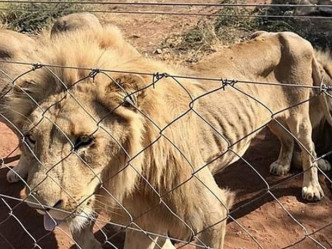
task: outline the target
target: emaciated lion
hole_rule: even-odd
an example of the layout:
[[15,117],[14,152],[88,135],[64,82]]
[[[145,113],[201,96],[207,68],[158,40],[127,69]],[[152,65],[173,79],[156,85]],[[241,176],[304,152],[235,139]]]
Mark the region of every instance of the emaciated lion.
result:
[[[92,233],[93,221],[100,209],[100,203],[106,204],[111,221],[128,226],[124,249],[175,248],[167,238],[171,236],[186,240],[195,237],[198,244],[215,248],[223,248],[227,213],[232,201],[232,194],[218,187],[213,176],[228,165],[238,160],[248,148],[251,140],[265,124],[283,141],[286,127],[302,147],[302,164],[304,171],[302,194],[305,200],[320,200],[324,195],[318,180],[315,148],[311,138],[312,128],[309,112],[309,99],[320,93],[310,88],[321,84],[320,70],[311,44],[293,33],[281,33],[259,36],[249,41],[228,47],[201,62],[196,69],[204,72],[215,72],[212,76],[239,80],[232,82],[227,81],[213,82],[173,76],[196,74],[188,69],[172,67],[161,62],[140,56],[118,33],[106,29],[101,30],[80,30],[56,36],[49,45],[42,49],[46,53],[37,55],[43,64],[59,66],[50,68],[41,68],[19,78],[11,91],[6,94],[1,113],[23,131],[25,144],[23,152],[27,173],[28,189],[29,205],[45,215],[45,227],[52,229],[60,222],[67,221],[76,241],[83,248],[101,248]],[[277,172],[283,171],[288,158],[280,159],[270,167]],[[328,115],[326,100],[318,102],[324,106],[321,117]],[[241,83],[241,80],[256,82],[271,82],[275,85]],[[86,68],[108,69],[91,71]],[[105,46],[105,41],[112,41],[111,45]]]

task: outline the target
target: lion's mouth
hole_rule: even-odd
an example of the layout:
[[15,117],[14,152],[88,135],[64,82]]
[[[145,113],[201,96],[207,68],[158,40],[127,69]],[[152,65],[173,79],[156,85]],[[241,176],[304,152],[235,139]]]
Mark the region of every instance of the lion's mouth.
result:
[[85,225],[90,219],[94,219],[94,213],[91,207],[87,205],[78,209],[72,210],[67,210],[57,207],[57,205],[51,208],[42,207],[35,205],[34,208],[39,214],[43,215],[43,221],[44,229],[48,231],[52,231],[59,226],[64,228],[68,225],[71,230],[75,230],[79,229]]
[[[43,221],[45,230],[49,231],[53,231],[55,228],[57,226],[64,222],[65,222],[68,217],[68,213],[66,212],[58,214],[56,213],[60,213],[54,210],[47,210],[39,208],[35,208],[38,213],[42,215],[43,215]],[[66,215],[65,216],[65,217],[62,216]]]
[[53,216],[51,211],[49,212],[45,212],[43,217],[44,223],[44,229],[48,231],[52,231],[58,226],[63,227],[61,226],[66,226],[68,225],[71,230],[78,230],[82,228],[86,223],[90,221],[90,219],[94,219],[94,217],[92,213],[83,211],[78,214],[73,214],[64,218],[56,218],[54,214]]

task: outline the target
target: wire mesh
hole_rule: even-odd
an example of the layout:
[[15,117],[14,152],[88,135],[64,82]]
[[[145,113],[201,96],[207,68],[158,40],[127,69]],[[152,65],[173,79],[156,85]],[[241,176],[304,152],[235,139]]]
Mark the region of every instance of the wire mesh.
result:
[[[331,242],[320,236],[321,232],[332,228],[332,218],[329,213],[322,219],[319,213],[313,217],[321,220],[319,226],[305,223],[301,214],[293,213],[292,204],[279,193],[280,187],[296,178],[300,178],[313,169],[320,173],[320,181],[325,180],[327,185],[332,183],[330,173],[326,173],[314,164],[303,171],[285,177],[272,180],[257,164],[258,160],[253,163],[242,153],[236,150],[236,146],[258,134],[264,134],[266,140],[272,141],[266,131],[260,132],[273,122],[297,143],[304,153],[308,154],[314,163],[328,156],[330,151],[318,156],[300,140],[296,134],[278,119],[279,115],[291,109],[306,105],[314,98],[324,95],[328,100],[332,97],[329,92],[332,86],[326,85],[315,86],[302,82],[297,84],[220,78],[179,75],[168,72],[152,72],[116,70],[109,68],[89,68],[72,65],[67,66],[29,62],[3,60],[1,63],[31,67],[21,74],[14,77],[4,74],[11,82],[12,87],[1,98],[15,90],[28,98],[36,110],[40,111],[40,119],[28,130],[23,131],[4,115],[0,114],[2,118],[20,138],[20,148],[27,151],[44,175],[36,184],[28,184],[31,179],[26,179],[7,164],[18,158],[9,153],[7,157],[1,159],[2,169],[15,173],[16,179],[22,182],[13,188],[14,194],[7,190],[8,186],[2,184],[0,195],[0,209],[6,211],[0,215],[0,248],[51,248],[43,243],[51,243],[54,248],[69,245],[61,245],[61,238],[66,238],[78,248],[86,248],[75,240],[75,228],[69,228],[73,231],[73,239],[67,227],[63,227],[56,218],[51,217],[53,212],[62,213],[64,219],[83,219],[98,230],[100,244],[106,248],[122,248],[123,240],[122,235],[125,231],[127,237],[132,236],[157,248],[171,248],[170,241],[179,248],[190,246],[198,248],[211,248],[204,238],[205,234],[221,225],[227,220],[232,229],[238,231],[237,237],[246,237],[253,247],[264,248],[264,237],[260,236],[264,229],[252,227],[240,218],[249,214],[251,208],[259,208],[267,202],[273,202],[279,213],[275,216],[290,220],[290,227],[297,231],[292,241],[281,241],[281,248],[301,248],[303,242],[309,243],[314,248],[331,248]],[[83,142],[73,139],[57,120],[52,117],[53,111],[69,98],[76,104],[78,110],[83,110],[86,120],[95,124],[94,129],[84,136],[88,139],[100,133],[119,148],[127,160],[106,178],[101,178],[101,170],[92,166],[86,156],[78,151]],[[206,117],[198,108],[200,101],[209,99],[212,95],[221,92],[228,94],[236,93],[246,97],[248,103],[251,101],[268,113],[269,119],[235,140],[228,138],[218,126]],[[237,201],[234,207],[230,209],[225,201],[224,196],[220,196],[217,189],[211,187],[204,177],[208,168],[230,153],[237,163],[237,173],[246,170],[246,175],[256,176],[258,186],[250,198]],[[170,196],[184,188],[191,182],[198,184],[211,196],[215,204],[220,204],[224,213],[219,214],[219,218],[199,229],[179,215],[177,207],[169,203]],[[181,160],[190,173],[167,189],[159,189],[140,168],[139,161],[142,156],[155,148],[162,140]],[[196,117],[220,143],[226,144],[225,150],[203,162],[194,160],[174,139],[172,132],[180,122],[188,122],[187,117]],[[159,122],[135,105],[135,96],[163,84],[172,84],[182,97],[187,99],[187,105],[164,125]],[[104,125],[106,121],[125,108],[129,108],[143,119],[151,128],[155,137],[134,153],[128,150],[116,133]],[[91,111],[91,106],[81,100],[74,90],[86,81],[93,82],[101,76],[108,79],[112,86],[122,93],[122,100],[104,115],[98,116]],[[127,171],[133,172],[132,177],[145,186],[144,190],[154,197],[154,203],[138,215],[133,215],[130,209],[117,194],[109,190],[109,185]],[[92,177],[91,181],[97,182],[95,191],[78,200],[69,192],[73,191],[62,185],[56,174],[68,158],[76,157]],[[50,122],[56,131],[70,147],[68,151],[52,162],[45,162],[41,156],[36,154],[34,147],[35,141],[29,136],[41,123]],[[242,89],[240,85],[289,89],[311,90],[317,94],[278,110],[272,110],[265,101]],[[47,106],[35,100],[28,90],[16,83],[25,76],[42,71],[57,81],[61,89],[61,96]],[[182,227],[186,232],[185,236],[172,233],[171,229],[165,232],[147,228],[141,224],[142,219],[150,219],[158,214],[160,207],[168,213],[167,218]],[[71,212],[40,200],[38,191],[45,183],[56,186],[73,205]],[[40,212],[50,217],[56,231],[61,236],[55,240],[53,231],[44,231],[41,219],[36,221],[22,215],[22,209],[34,212],[27,204],[38,207]],[[120,74],[127,75],[139,75],[150,79],[149,83],[142,87],[129,92],[123,86],[113,75]],[[108,198],[101,209],[90,213],[80,208],[95,197],[96,192],[101,193]],[[58,74],[56,69],[83,70],[85,74],[74,82],[65,82]],[[203,84],[213,83],[213,87],[194,96],[186,86],[188,80],[205,82]],[[121,212],[120,216],[125,217],[126,222],[115,222],[106,215],[108,208],[112,208],[112,212]],[[22,245],[20,241],[13,240],[11,235],[14,231],[28,238],[30,246]],[[216,4],[212,6],[241,7],[261,7],[261,5]],[[215,176],[222,179],[222,183],[227,185],[227,176],[231,173],[228,172]],[[157,5],[171,5],[196,6],[194,4],[152,3]],[[17,193],[23,186],[27,189],[26,197]],[[330,189],[324,188],[325,193],[330,199]],[[151,3],[126,3],[138,5],[150,5]],[[95,4],[92,2],[80,2],[80,4]],[[208,8],[209,4],[196,4]],[[104,4],[121,4],[117,3],[104,2]],[[264,154],[263,148],[257,153]],[[281,7],[276,4],[268,7]],[[235,103],[242,106],[246,103]],[[202,207],[207,203],[199,203]],[[226,105],[218,108],[228,108]],[[8,226],[10,230],[2,229]],[[298,185],[296,191],[300,191]]]

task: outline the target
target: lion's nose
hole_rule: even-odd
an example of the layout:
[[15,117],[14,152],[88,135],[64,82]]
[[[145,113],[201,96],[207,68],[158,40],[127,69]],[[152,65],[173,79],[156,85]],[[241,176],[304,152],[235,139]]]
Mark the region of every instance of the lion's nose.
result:
[[56,202],[55,203],[53,206],[48,206],[50,207],[46,208],[46,211],[50,211],[48,210],[55,208],[56,209],[60,209],[62,206],[64,202],[64,201],[60,199],[61,200],[59,200]]
[[48,211],[52,209],[59,209],[63,208],[65,202],[63,199],[53,198],[51,196],[47,196],[43,195],[43,193],[37,190],[30,193],[27,198],[28,202],[27,202],[29,206],[36,209]]

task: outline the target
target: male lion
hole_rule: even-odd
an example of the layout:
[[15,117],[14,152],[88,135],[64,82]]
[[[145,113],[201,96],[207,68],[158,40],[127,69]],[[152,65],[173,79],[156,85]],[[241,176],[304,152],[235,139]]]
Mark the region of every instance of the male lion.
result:
[[[194,236],[199,244],[213,248],[222,248],[225,234],[225,219],[233,196],[218,187],[213,176],[245,153],[254,135],[266,124],[278,135],[284,133],[277,122],[289,128],[302,147],[302,164],[305,171],[302,192],[306,200],[318,200],[322,198],[323,192],[318,181],[314,146],[312,141],[308,99],[315,94],[311,86],[320,84],[320,77],[312,46],[307,41],[292,33],[280,33],[258,38],[226,48],[201,63],[198,68],[206,72],[212,69],[217,77],[254,81],[275,82],[275,86],[236,83],[232,82],[202,82],[189,78],[175,77],[171,75],[192,74],[188,70],[173,68],[163,63],[139,56],[131,51],[127,45],[119,45],[124,40],[118,39],[115,47],[109,46],[105,49],[104,41],[110,39],[110,34],[104,31],[87,30],[58,36],[46,50],[47,54],[42,57],[44,63],[59,65],[54,68],[42,68],[19,79],[12,91],[6,95],[6,108],[0,111],[23,131],[25,147],[22,153],[28,164],[27,192],[30,205],[44,214],[45,227],[51,230],[60,222],[66,220],[70,227],[74,238],[82,248],[100,248],[100,244],[93,238],[92,229],[94,217],[100,208],[100,203],[106,207],[112,221],[129,227],[126,234],[125,249],[175,248],[168,239],[168,235],[186,240]],[[20,86],[28,86],[31,79],[36,83],[29,90],[29,96],[21,90]],[[89,72],[81,68],[109,68],[110,72],[97,70]],[[309,87],[290,87],[286,84],[304,85]],[[34,105],[22,105],[30,100],[34,98]],[[12,112],[10,107],[14,107],[22,116]],[[28,117],[29,122],[21,117]]]

